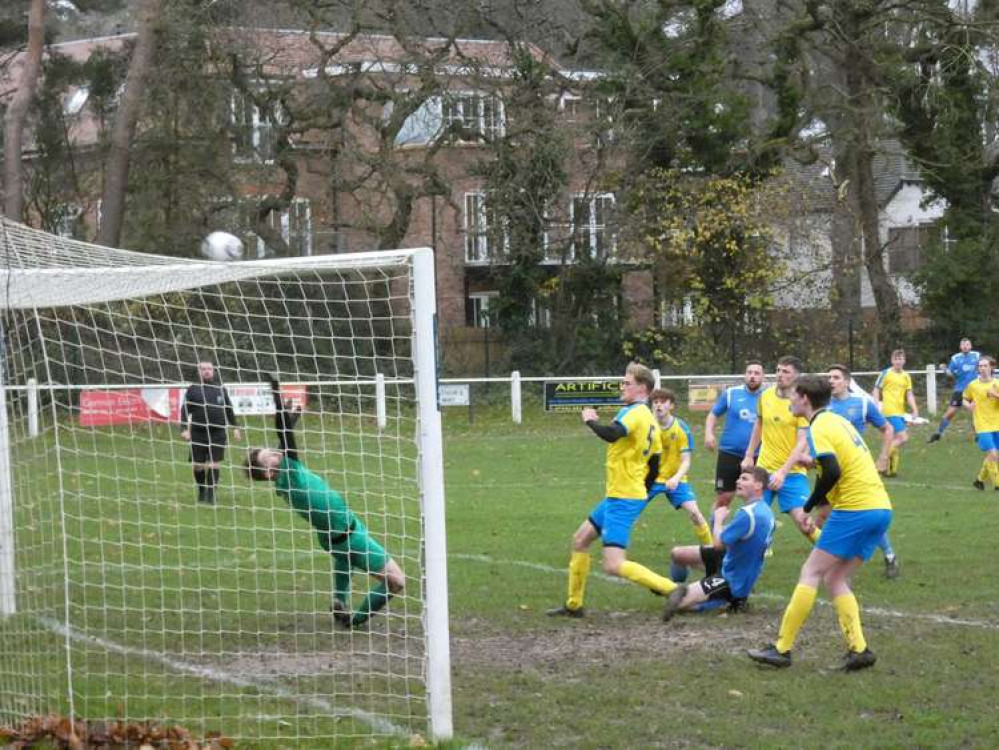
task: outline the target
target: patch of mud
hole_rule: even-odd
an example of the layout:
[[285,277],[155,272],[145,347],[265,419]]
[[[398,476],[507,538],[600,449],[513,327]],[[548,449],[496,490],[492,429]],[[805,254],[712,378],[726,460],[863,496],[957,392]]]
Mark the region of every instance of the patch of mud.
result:
[[708,650],[715,652],[739,652],[744,648],[756,646],[775,634],[773,618],[768,614],[695,614],[678,616],[669,625],[635,612],[597,612],[579,621],[550,620],[540,613],[537,629],[526,633],[477,632],[484,623],[465,621],[456,628],[462,635],[452,635],[452,662],[456,668],[467,669],[483,667],[549,674],[565,670],[567,663],[586,668],[619,663],[623,660],[661,659],[679,651]]

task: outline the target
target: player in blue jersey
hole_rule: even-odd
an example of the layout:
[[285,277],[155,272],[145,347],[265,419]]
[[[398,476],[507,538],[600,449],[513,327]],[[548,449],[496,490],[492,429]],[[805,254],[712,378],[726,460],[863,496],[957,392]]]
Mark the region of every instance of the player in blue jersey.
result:
[[[729,387],[722,392],[706,418],[704,444],[709,451],[718,451],[715,476],[715,486],[716,494],[712,510],[729,505],[736,489],[736,482],[742,471],[741,465],[757,418],[759,398],[763,389],[764,369],[761,361],[751,360],[746,363],[743,385]],[[717,419],[724,415],[725,421],[720,441],[714,436]]]
[[744,607],[754,585],[764,567],[765,553],[771,543],[776,523],[770,505],[762,501],[764,492],[769,482],[769,473],[761,467],[753,467],[742,472],[736,482],[736,493],[745,503],[737,510],[731,523],[722,527],[729,508],[724,505],[715,512],[714,542],[712,546],[692,546],[674,547],[671,556],[674,568],[704,567],[705,577],[693,585],[680,584],[670,595],[663,611],[663,621],[669,621],[677,611],[686,610],[704,611],[728,605],[731,610],[738,610]]
[[[883,416],[875,403],[865,394],[851,392],[852,375],[849,369],[841,364],[834,364],[829,369],[829,379],[832,391],[829,410],[847,419],[862,436],[868,423],[882,432],[882,449],[876,464],[878,471],[883,474],[887,469],[894,436],[894,429],[889,421]],[[878,545],[884,553],[885,567],[885,576],[890,579],[896,578],[900,573],[899,563],[892,547],[887,531]],[[828,516],[829,506],[824,506],[825,516]]]
[[966,337],[961,339],[959,347],[960,351],[952,356],[947,365],[947,373],[954,380],[952,397],[937,429],[930,437],[928,442],[933,443],[940,440],[955,414],[963,404],[963,392],[978,376],[978,362],[981,356],[979,352],[972,349],[972,341]]

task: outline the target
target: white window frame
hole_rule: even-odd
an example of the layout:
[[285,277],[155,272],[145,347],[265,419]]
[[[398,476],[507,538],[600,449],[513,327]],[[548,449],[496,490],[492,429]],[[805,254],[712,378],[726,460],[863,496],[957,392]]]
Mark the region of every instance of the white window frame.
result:
[[[441,110],[443,127],[447,128],[454,122],[460,122],[464,128],[478,134],[489,140],[503,137],[505,133],[505,106],[501,98],[495,95],[472,90],[460,90],[446,93],[442,100]],[[486,106],[487,102],[493,105],[491,122],[486,121],[489,115]]]
[[470,292],[467,296],[467,303],[471,309],[471,327],[476,328],[492,328],[492,321],[488,314],[490,307],[490,301],[499,298],[499,291],[481,291],[477,292]]
[[[616,213],[616,198],[614,194],[604,192],[591,194],[579,193],[571,195],[569,209],[571,246],[570,255],[571,259],[575,260],[578,254],[576,246],[576,240],[579,235],[577,226],[576,209],[577,201],[585,201],[588,205],[588,215],[586,224],[583,228],[586,242],[592,258],[612,260],[616,255],[617,247],[617,233],[613,224],[607,225],[606,220],[602,223],[597,222],[597,207],[600,202],[607,202]],[[602,252],[599,251],[598,241],[601,236],[609,237],[609,247]]]
[[[274,162],[275,143],[273,133],[276,128],[281,122],[280,106],[275,103],[273,116],[266,117],[248,95],[241,91],[233,90],[230,96],[229,121],[236,137],[232,145],[234,158],[240,162],[255,162],[269,164]],[[251,120],[247,123],[242,120],[242,113],[249,111]],[[244,131],[248,127],[248,143],[241,143],[244,137]]]
[[[295,197],[288,206],[280,211],[271,211],[267,220],[269,225],[280,233],[283,240],[289,247],[299,251],[294,257],[314,255],[313,230],[311,211],[311,202],[308,198]],[[263,238],[256,234],[251,225],[246,231],[244,243],[248,250],[253,248],[256,258],[267,258],[267,245]],[[244,209],[251,212],[257,210],[254,202],[247,202]],[[293,218],[297,219],[298,225],[293,236]],[[262,201],[267,196],[261,196]]]
[[495,248],[495,227],[490,226],[488,209],[486,203],[487,193],[483,191],[469,191],[464,194],[462,219],[465,238],[465,265],[485,265],[504,257],[509,250],[509,234],[505,229],[502,233],[502,248]]

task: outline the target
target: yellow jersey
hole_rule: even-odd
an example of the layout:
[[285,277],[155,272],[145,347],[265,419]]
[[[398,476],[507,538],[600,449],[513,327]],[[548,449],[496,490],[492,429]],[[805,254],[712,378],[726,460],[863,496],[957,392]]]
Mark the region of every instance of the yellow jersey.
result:
[[[827,496],[832,509],[850,511],[891,509],[891,503],[866,443],[848,420],[823,408],[813,416],[808,431],[808,441],[811,454],[815,459],[830,454],[835,456],[841,469],[841,476]],[[817,464],[817,470],[821,472],[821,465]]]
[[[791,413],[790,399],[779,397],[776,386],[770,386],[762,392],[757,406],[758,419],[761,424],[761,447],[759,457],[757,461],[758,465],[770,472],[780,469],[785,463],[796,446],[800,429],[808,428],[808,421]],[[788,473],[806,473],[804,467],[796,464]]]
[[882,413],[885,417],[896,416],[903,416],[906,412],[906,394],[912,390],[912,379],[906,371],[898,372],[889,367],[882,371],[877,380],[875,387],[880,390],[881,406]]
[[624,427],[627,434],[607,446],[606,467],[606,496],[611,498],[634,499],[647,499],[645,480],[648,470],[648,460],[652,455],[661,453],[661,443],[659,427],[654,415],[645,402],[637,402],[624,406],[617,414],[614,420]]
[[694,448],[694,441],[689,427],[682,419],[674,417],[672,423],[667,427],[660,426],[660,437],[662,445],[662,452],[660,460],[660,467],[656,482],[665,483],[678,471],[682,460],[682,454],[692,452]]
[[973,415],[974,431],[978,433],[999,431],[999,399],[988,395],[990,391],[999,393],[999,381],[993,380],[986,382],[976,379],[967,386],[963,393],[963,398],[974,404]]

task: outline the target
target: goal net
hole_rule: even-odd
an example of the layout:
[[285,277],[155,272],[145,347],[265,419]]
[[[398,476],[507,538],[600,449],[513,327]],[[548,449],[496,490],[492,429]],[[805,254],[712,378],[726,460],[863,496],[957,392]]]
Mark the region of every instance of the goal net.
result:
[[[433,255],[421,250],[214,264],[117,250],[67,240],[3,220],[0,239],[0,727],[18,727],[35,717],[56,714],[93,727],[114,721],[182,725],[196,737],[216,733],[251,746],[328,746],[380,736],[423,734],[439,739],[451,735],[451,722],[440,420],[436,397]],[[345,501],[358,524],[346,535],[316,502],[331,494],[282,492],[279,474],[292,472],[286,457],[268,480],[252,482],[242,467],[250,447],[279,448],[270,379],[280,382],[281,402],[305,406],[294,432],[301,467]],[[183,437],[184,398],[203,360],[213,363],[242,435],[229,426],[222,457],[217,429],[202,455]],[[387,556],[403,571],[405,588],[396,594],[377,577],[388,572]],[[346,559],[353,563],[349,596],[333,567]],[[197,481],[215,485],[207,498],[196,481],[194,469],[220,462],[217,479],[206,468]],[[331,608],[337,595],[352,609],[346,619]]]

